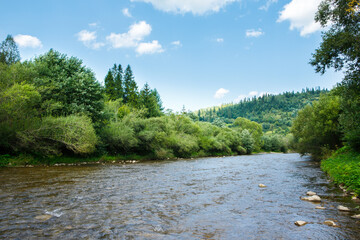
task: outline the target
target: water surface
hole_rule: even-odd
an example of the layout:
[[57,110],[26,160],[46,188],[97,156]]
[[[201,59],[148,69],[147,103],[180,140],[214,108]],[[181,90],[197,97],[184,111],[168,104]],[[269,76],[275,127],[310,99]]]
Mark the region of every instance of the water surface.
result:
[[[360,221],[350,217],[360,213],[356,208],[357,204],[327,180],[317,163],[296,154],[268,154],[247,156],[169,161],[158,161],[129,164],[92,165],[82,166],[19,168],[0,168],[0,239],[147,239],[360,239]],[[320,205],[325,206],[326,210],[314,209],[319,205],[299,200],[310,190],[317,192],[324,201]],[[340,203],[354,210],[350,213],[341,213],[335,209]],[[322,223],[330,218],[341,227],[329,227]],[[296,220],[308,221],[307,225],[300,227],[293,225]],[[35,218],[41,215],[52,215],[50,219],[45,221]],[[259,183],[265,184],[268,188],[258,188]]]

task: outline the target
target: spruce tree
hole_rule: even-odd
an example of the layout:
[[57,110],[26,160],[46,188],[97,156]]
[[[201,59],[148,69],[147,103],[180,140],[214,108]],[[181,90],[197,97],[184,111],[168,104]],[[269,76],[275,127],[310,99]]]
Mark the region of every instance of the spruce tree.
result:
[[113,71],[109,70],[106,76],[104,81],[105,83],[105,91],[108,96],[110,100],[114,100],[116,99],[115,94],[115,84],[112,72]]
[[117,99],[122,98],[124,97],[123,80],[123,72],[121,64],[119,64],[116,68],[116,63],[115,66],[116,72],[114,77],[115,87],[116,94],[115,94]]
[[20,61],[20,56],[18,48],[12,36],[10,35],[8,35],[5,40],[1,43],[0,48],[0,62],[9,65]]
[[130,65],[128,65],[125,71],[124,82],[124,103],[127,103],[135,107],[139,106],[138,105],[138,88],[133,75]]

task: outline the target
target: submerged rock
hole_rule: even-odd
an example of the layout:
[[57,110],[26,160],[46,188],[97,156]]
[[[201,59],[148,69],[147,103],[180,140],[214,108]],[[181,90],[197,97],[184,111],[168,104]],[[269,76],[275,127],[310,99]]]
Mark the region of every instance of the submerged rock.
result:
[[321,202],[321,198],[319,196],[315,195],[308,197],[301,197],[301,201],[302,200],[313,202]]
[[257,185],[261,188],[265,188],[267,186],[263,184],[261,184]]
[[338,225],[333,221],[331,220],[327,220],[323,222],[325,223],[323,224],[334,227]]
[[299,226],[303,226],[307,224],[307,222],[303,221],[297,221],[296,220],[295,225]]
[[318,209],[323,210],[327,208],[322,206],[321,206],[317,206],[316,209]]
[[336,208],[340,211],[349,211],[351,210],[347,207],[340,205]]
[[40,215],[35,217],[35,219],[42,221],[46,221],[53,217],[52,215],[46,214],[44,215]]
[[311,191],[307,191],[309,192],[305,193],[309,196],[313,196],[317,194],[316,193]]

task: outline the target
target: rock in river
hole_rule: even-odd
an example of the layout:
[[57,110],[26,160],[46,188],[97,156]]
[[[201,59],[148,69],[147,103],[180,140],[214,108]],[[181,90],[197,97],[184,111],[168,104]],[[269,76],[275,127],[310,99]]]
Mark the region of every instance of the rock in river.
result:
[[360,219],[360,214],[351,216],[352,218],[356,219]]
[[322,210],[327,209],[325,207],[321,206],[317,206],[314,208]]
[[267,186],[263,184],[261,184],[257,185],[261,188],[265,188]]
[[302,200],[313,202],[321,202],[321,198],[319,196],[315,195],[308,197],[301,197],[301,201]]
[[50,219],[51,217],[52,219],[52,215],[46,214],[44,215],[40,215],[35,217],[35,219],[42,221],[46,221]]
[[334,227],[338,225],[333,221],[331,220],[327,220],[323,223],[329,226],[330,226]]
[[299,226],[303,226],[307,224],[307,222],[303,221],[297,221],[296,220],[295,225]]
[[340,205],[336,208],[340,211],[349,211],[351,210],[347,207]]
[[316,193],[311,191],[307,191],[309,192],[305,193],[309,196],[313,196],[317,194]]

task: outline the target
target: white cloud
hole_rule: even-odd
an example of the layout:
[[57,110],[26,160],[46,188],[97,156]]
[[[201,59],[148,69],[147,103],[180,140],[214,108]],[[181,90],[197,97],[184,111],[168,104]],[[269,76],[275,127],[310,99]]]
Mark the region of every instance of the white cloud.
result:
[[91,32],[86,30],[83,30],[78,33],[77,34],[78,40],[83,43],[86,47],[94,49],[98,49],[104,46],[106,44],[99,42],[96,41],[97,38],[96,31]]
[[97,27],[98,25],[99,24],[95,22],[93,23],[87,24],[91,27]]
[[228,92],[229,94],[229,90],[222,88],[221,88],[217,90],[214,96],[214,98],[219,99],[223,98]]
[[222,38],[218,38],[217,37],[216,42],[221,43],[225,42],[224,41],[224,39]]
[[237,103],[245,99],[251,98],[250,99],[254,97],[259,97],[267,94],[271,94],[270,93],[264,92],[259,93],[256,91],[252,91],[247,94],[248,95],[243,94],[239,95],[234,101],[236,103]]
[[139,55],[148,54],[152,54],[164,52],[163,48],[162,47],[157,40],[153,40],[152,42],[146,43],[140,43],[136,49],[136,51]]
[[181,47],[182,45],[180,41],[173,41],[171,44],[177,47]]
[[206,13],[213,12],[217,12],[228,4],[233,2],[240,1],[238,0],[130,0],[135,3],[136,1],[141,2],[150,3],[157,9],[167,12],[171,12],[179,14],[183,14],[189,12],[195,15],[202,15]]
[[130,13],[128,8],[124,8],[122,11],[123,15],[127,17],[132,17],[131,13]]
[[36,37],[29,35],[25,35],[19,34],[14,37],[14,41],[19,45],[19,47],[27,48],[25,47],[36,48],[41,48],[42,46],[42,44],[40,40]]
[[284,6],[284,8],[281,12],[277,22],[282,22],[287,20],[290,21],[290,30],[296,29],[300,30],[300,35],[305,36],[315,32],[321,29],[321,25],[315,22],[314,18],[317,11],[319,5],[322,0],[292,0],[291,2]]
[[259,8],[261,10],[268,11],[268,10],[272,4],[276,3],[279,1],[277,0],[267,0],[266,3]]
[[262,36],[260,35],[264,35],[264,32],[260,29],[257,30],[251,29],[247,30],[246,31],[246,37],[254,37],[256,38]]
[[113,48],[119,48],[136,47],[146,36],[150,35],[151,31],[152,31],[152,27],[144,21],[141,21],[141,22],[131,25],[129,31],[125,33],[115,34],[117,33],[112,33],[108,36],[106,37],[107,41],[111,44]]

